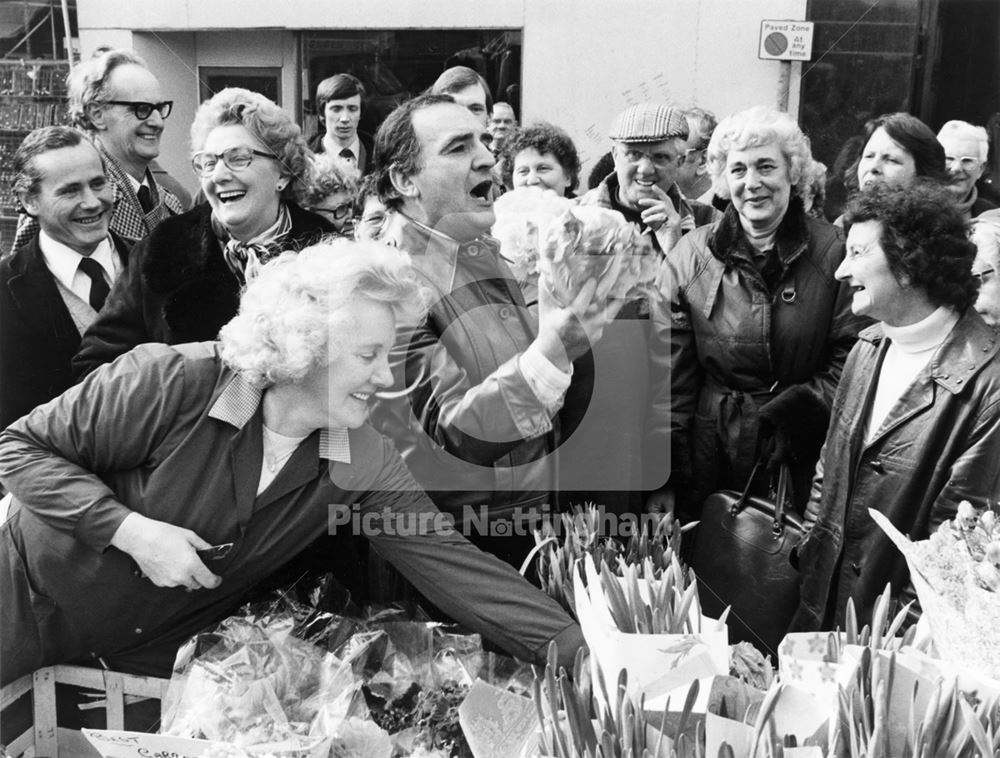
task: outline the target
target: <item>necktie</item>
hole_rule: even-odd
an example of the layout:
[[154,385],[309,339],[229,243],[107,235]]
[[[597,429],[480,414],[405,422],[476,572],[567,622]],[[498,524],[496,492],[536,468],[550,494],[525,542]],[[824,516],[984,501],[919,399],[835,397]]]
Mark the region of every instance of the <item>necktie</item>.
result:
[[100,311],[111,289],[105,279],[103,269],[98,262],[88,257],[83,257],[80,262],[79,269],[91,279],[91,283],[89,295],[89,302],[92,308],[96,311]]
[[355,162],[355,156],[353,152],[348,148],[344,148],[339,152],[340,157],[344,159],[353,163]]
[[154,208],[150,191],[147,185],[141,185],[136,193],[144,214],[148,213]]

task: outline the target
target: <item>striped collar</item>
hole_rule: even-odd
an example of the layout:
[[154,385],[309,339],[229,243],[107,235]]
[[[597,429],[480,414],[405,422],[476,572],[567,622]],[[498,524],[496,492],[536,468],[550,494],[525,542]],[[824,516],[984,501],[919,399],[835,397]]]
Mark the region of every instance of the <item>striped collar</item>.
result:
[[[209,416],[242,429],[253,416],[261,404],[263,389],[254,385],[239,373],[235,373],[229,383],[223,390],[209,411]],[[319,457],[324,459],[347,464],[351,464],[351,456],[349,434],[347,427],[320,430]]]

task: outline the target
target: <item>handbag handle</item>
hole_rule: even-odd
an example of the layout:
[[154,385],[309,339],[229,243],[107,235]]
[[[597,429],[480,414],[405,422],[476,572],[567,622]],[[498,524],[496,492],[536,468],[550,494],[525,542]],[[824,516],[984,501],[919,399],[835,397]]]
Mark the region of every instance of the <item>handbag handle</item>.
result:
[[[790,478],[790,471],[787,464],[780,464],[775,504],[774,517],[772,532],[774,539],[778,539],[782,535],[784,528],[784,516]],[[761,460],[756,463],[745,487],[739,498],[733,504],[730,509],[730,515],[733,519],[744,509],[750,497],[750,490],[759,470],[765,461]]]

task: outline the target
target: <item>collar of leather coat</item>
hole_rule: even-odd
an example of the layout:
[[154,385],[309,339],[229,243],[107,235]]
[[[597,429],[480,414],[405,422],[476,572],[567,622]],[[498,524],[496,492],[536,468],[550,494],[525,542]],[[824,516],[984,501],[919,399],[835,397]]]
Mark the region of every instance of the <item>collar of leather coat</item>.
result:
[[[740,270],[763,290],[765,286],[764,281],[754,263],[754,249],[744,233],[738,213],[731,203],[726,209],[722,219],[709,239],[708,246],[713,256],[724,264],[725,268],[736,268]],[[783,267],[783,272],[807,247],[809,240],[807,217],[801,201],[798,197],[792,197],[787,210],[776,232],[775,242]]]

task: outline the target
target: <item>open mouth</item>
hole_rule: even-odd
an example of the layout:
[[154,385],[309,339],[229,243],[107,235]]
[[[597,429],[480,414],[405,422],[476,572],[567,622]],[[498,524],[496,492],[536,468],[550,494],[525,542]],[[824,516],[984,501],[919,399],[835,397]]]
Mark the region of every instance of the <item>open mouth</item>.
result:
[[74,219],[74,223],[88,226],[90,225],[94,225],[100,222],[104,216],[104,212],[96,215],[92,216],[83,217]]
[[364,403],[367,403],[373,393],[351,393],[351,397]]
[[224,204],[238,201],[246,195],[246,191],[242,190],[230,190],[232,191],[219,192],[215,194],[218,200]]
[[493,183],[489,180],[486,180],[472,187],[470,194],[478,199],[488,201],[490,201]]

